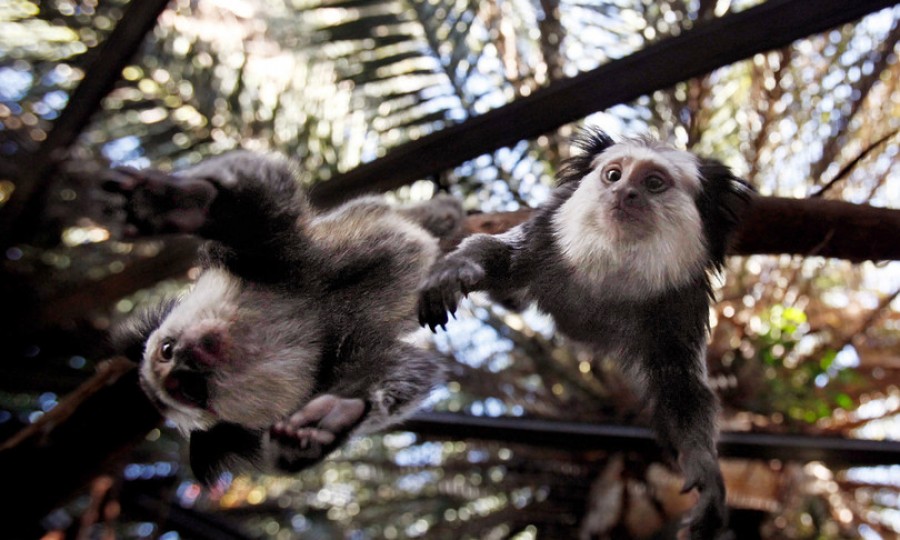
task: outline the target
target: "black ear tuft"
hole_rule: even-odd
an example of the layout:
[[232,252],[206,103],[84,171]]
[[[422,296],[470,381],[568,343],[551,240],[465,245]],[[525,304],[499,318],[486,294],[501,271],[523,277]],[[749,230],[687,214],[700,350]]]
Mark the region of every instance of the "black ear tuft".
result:
[[582,152],[567,159],[562,163],[558,176],[558,186],[574,181],[579,181],[591,171],[591,164],[596,156],[615,144],[612,138],[603,131],[596,128],[585,128],[573,137],[572,144]]
[[703,223],[713,265],[718,269],[723,263],[727,247],[745,212],[750,205],[755,191],[746,181],[735,176],[728,167],[715,160],[701,160],[699,168],[703,183],[703,188],[697,198],[697,204]]
[[109,337],[115,352],[122,355],[139,364],[143,355],[145,343],[149,337],[161,324],[178,302],[174,299],[170,299],[150,308],[144,310],[122,322],[113,329]]

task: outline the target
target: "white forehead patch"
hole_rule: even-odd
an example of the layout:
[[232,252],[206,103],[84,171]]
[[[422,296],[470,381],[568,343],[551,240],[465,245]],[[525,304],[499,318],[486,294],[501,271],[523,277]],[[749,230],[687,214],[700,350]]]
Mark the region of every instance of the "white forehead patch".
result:
[[203,272],[190,292],[172,311],[156,333],[165,337],[168,333],[176,332],[194,325],[198,321],[211,319],[222,320],[228,320],[233,317],[237,309],[237,300],[241,290],[241,283],[239,279],[223,270],[214,267]]

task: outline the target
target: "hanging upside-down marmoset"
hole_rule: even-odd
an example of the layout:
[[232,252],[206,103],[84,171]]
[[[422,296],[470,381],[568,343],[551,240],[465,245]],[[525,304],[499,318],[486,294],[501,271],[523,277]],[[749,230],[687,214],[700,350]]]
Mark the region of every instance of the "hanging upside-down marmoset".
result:
[[207,483],[222,469],[249,464],[267,469],[296,470],[324,458],[350,434],[370,433],[400,420],[413,410],[441,379],[442,367],[439,355],[402,339],[416,328],[415,311],[419,287],[440,251],[437,239],[455,232],[463,216],[459,203],[444,195],[422,204],[394,209],[378,197],[361,197],[325,213],[311,210],[287,161],[243,151],[208,160],[178,175],[121,169],[114,172],[105,187],[124,196],[129,231],[133,234],[191,233],[209,240],[201,250],[201,276],[182,300],[169,302],[121,326],[113,338],[119,349],[140,362],[140,381],[148,396],[180,430],[190,435],[191,464],[196,476]]

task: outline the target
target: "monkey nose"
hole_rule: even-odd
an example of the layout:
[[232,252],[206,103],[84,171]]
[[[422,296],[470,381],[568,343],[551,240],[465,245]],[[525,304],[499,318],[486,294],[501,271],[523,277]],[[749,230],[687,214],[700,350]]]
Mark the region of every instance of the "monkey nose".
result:
[[636,188],[628,187],[619,191],[618,196],[620,204],[631,207],[639,206],[641,201],[640,200],[640,195]]
[[209,332],[204,334],[197,339],[190,340],[179,344],[176,348],[175,355],[182,365],[188,368],[201,371],[208,370],[220,363],[222,351],[222,340],[215,332]]

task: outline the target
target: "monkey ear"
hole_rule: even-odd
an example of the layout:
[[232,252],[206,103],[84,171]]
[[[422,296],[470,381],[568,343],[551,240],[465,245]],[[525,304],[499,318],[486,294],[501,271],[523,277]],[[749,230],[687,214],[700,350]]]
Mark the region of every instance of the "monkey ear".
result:
[[579,181],[591,171],[591,165],[596,156],[615,144],[614,140],[603,131],[597,128],[582,128],[572,139],[572,145],[581,150],[579,154],[572,156],[563,162],[558,173],[558,186],[574,181]]
[[728,167],[715,160],[701,160],[699,171],[704,185],[697,199],[697,203],[703,222],[711,258],[717,269],[723,264],[728,243],[750,205],[755,191],[750,184],[734,175]]
[[150,308],[146,309],[131,317],[114,327],[110,335],[110,341],[115,352],[124,356],[139,364],[143,356],[145,342],[149,337],[161,324],[177,303],[173,298]]

